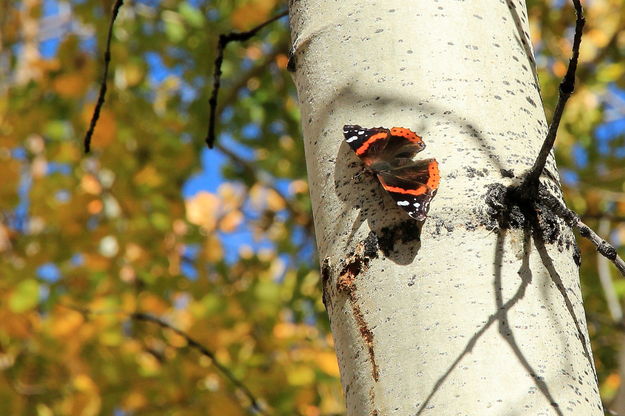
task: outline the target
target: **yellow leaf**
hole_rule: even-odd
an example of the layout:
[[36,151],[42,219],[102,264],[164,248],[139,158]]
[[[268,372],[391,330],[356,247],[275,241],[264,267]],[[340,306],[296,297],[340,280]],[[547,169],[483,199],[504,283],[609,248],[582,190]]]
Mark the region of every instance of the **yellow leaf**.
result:
[[96,386],[92,379],[88,376],[84,374],[79,374],[73,378],[73,383],[74,387],[79,391],[91,391],[96,390]]
[[267,205],[269,209],[273,211],[277,211],[281,210],[285,208],[285,202],[282,196],[272,189],[267,189]]
[[160,368],[160,364],[156,358],[151,354],[147,352],[142,352],[138,354],[136,359],[139,366],[142,374],[147,376],[156,374]]
[[148,403],[147,399],[143,393],[137,391],[133,391],[125,397],[122,404],[125,410],[132,412],[137,410],[147,405]]
[[304,180],[299,179],[292,181],[289,185],[289,191],[292,193],[296,194],[308,192],[308,183]]
[[204,414],[209,415],[243,416],[244,414],[248,414],[237,400],[230,395],[229,395],[218,392],[218,393],[211,395],[207,401],[207,407]]
[[291,337],[295,334],[295,328],[293,324],[286,322],[282,322],[284,323],[279,323],[274,326],[273,330],[273,334],[275,338],[279,339],[283,339]]
[[243,214],[239,210],[230,212],[224,216],[222,218],[220,222],[219,227],[222,231],[227,233],[232,232],[240,225],[243,219]]
[[54,414],[51,409],[47,406],[41,403],[38,403],[36,407],[37,412],[37,416],[54,416]]
[[250,199],[255,209],[261,210],[266,208],[272,211],[278,211],[284,209],[285,203],[283,197],[274,190],[263,186],[259,184],[255,184],[249,191]]
[[209,235],[206,239],[204,243],[203,252],[205,257],[207,261],[211,262],[216,262],[221,260],[223,256],[223,251],[221,243],[218,237],[214,235]]
[[138,85],[143,79],[145,73],[144,68],[136,63],[128,63],[124,68],[124,75],[126,84],[128,87],[132,87]]
[[145,185],[151,187],[157,187],[163,183],[163,178],[156,169],[153,165],[148,165],[137,173],[134,178],[135,182],[139,185]]
[[169,308],[166,302],[159,297],[152,294],[146,293],[144,292],[140,297],[139,301],[140,309],[156,315],[160,315],[166,312]]
[[171,330],[167,330],[169,331],[165,331],[165,336],[167,339],[169,344],[174,347],[181,348],[186,346],[187,344],[187,339],[182,336]]
[[217,192],[221,201],[222,206],[224,211],[229,211],[239,209],[243,201],[244,197],[244,192],[242,187],[233,185],[234,184],[226,183],[219,187]]
[[84,320],[83,316],[79,312],[63,308],[64,309],[59,308],[54,314],[50,330],[55,338],[62,339],[69,336],[77,331],[79,327],[83,324]]
[[114,347],[118,346],[123,342],[122,334],[119,329],[114,327],[115,328],[110,328],[102,332],[100,332],[99,337],[101,344]]
[[328,383],[323,383],[318,386],[319,395],[321,396],[320,410],[322,414],[341,414],[344,410],[345,406],[342,394],[340,393],[340,389],[338,386],[334,386]]
[[219,198],[215,195],[208,192],[202,191],[185,201],[186,215],[189,222],[202,227],[209,231],[215,229],[220,203]]
[[339,368],[337,360],[335,353],[331,352],[322,352],[315,355],[315,361],[321,370],[327,374],[334,377],[339,377]]
[[293,386],[303,386],[311,384],[315,380],[315,375],[313,369],[307,366],[303,365],[296,365],[287,369],[287,379],[289,384]]

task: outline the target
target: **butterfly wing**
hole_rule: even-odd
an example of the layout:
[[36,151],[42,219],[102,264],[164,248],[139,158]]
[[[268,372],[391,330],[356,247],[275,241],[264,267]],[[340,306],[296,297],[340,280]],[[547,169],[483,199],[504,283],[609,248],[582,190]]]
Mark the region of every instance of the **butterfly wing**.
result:
[[414,163],[412,159],[416,154],[425,148],[425,144],[420,136],[408,129],[399,127],[394,127],[390,130],[382,127],[374,128],[366,128],[356,125],[345,125],[343,129],[345,140],[352,149],[363,161],[368,168],[374,171],[380,171],[396,169],[403,166],[410,165]]
[[402,208],[413,218],[420,221],[425,219],[428,211],[430,202],[437,192],[440,177],[436,159],[428,159],[415,162],[412,158],[425,148],[425,144],[420,136],[408,129],[399,127],[388,129],[381,127],[368,129],[357,125],[344,125],[343,130],[345,140],[348,144],[369,170],[375,172],[384,189],[388,192],[398,205]]
[[440,179],[438,164],[435,159],[428,159],[419,161],[412,165],[389,171],[379,172],[377,176],[383,187],[391,196],[395,200],[396,204],[407,212],[409,216],[417,220],[422,221],[426,218],[430,202],[435,195],[437,191]]
[[389,129],[383,128],[363,128],[358,125],[344,125],[343,131],[346,142],[352,149],[363,161],[368,168],[375,159],[377,155],[381,154],[389,142],[390,134]]
[[420,136],[419,136],[408,128],[394,127],[389,130],[391,136],[386,147],[376,156],[380,159],[385,161],[390,165],[390,169],[395,169],[409,165],[414,165],[413,157],[425,148],[425,144]]

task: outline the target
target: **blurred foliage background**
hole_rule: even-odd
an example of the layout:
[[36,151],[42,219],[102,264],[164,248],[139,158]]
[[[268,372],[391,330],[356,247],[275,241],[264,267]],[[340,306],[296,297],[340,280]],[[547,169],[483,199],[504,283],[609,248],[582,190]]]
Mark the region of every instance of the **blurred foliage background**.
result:
[[[287,70],[289,39],[286,17],[271,25],[247,42],[230,44],[226,50],[218,116],[220,123],[217,149],[208,151],[203,144],[218,34],[249,29],[287,8],[279,0],[129,0],[122,6],[114,31],[108,96],[87,157],[82,152],[82,140],[98,94],[111,0],[0,0],[0,387],[0,415],[247,415],[255,412],[248,397],[209,358],[174,331],[135,317],[134,312],[146,312],[181,330],[202,345],[274,415],[330,416],[344,411],[333,344],[321,296],[295,90]],[[594,0],[586,4],[587,26],[582,45],[578,87],[565,112],[556,150],[568,204],[625,253],[625,91],[625,13],[620,0]],[[581,277],[603,401],[625,412],[621,388],[625,359],[620,359],[623,341],[622,299],[625,295],[625,283],[583,240]],[[542,92],[548,119],[556,102],[558,85],[570,54],[574,13],[568,2],[530,0],[528,6]]]

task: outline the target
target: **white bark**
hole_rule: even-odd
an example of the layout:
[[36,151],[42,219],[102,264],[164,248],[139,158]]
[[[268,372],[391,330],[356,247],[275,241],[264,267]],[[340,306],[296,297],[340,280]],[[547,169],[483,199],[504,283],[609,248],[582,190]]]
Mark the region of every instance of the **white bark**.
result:
[[[496,183],[510,184],[501,169],[512,170],[518,179],[532,164],[548,128],[536,83],[525,6],[520,0],[455,2],[395,0],[366,2],[353,0],[294,0],[290,6],[296,82],[302,114],[304,137],[319,254],[323,262],[324,296],[331,321],[349,415],[603,415],[589,344],[570,230],[555,229],[557,242],[544,244],[521,229],[491,230],[485,204],[486,185]],[[411,128],[423,137],[428,147],[418,157],[437,157],[442,175],[440,188],[417,242],[413,221],[386,196],[377,182],[367,175],[352,179],[362,165],[342,139],[343,124]],[[552,159],[548,169],[555,171]]]

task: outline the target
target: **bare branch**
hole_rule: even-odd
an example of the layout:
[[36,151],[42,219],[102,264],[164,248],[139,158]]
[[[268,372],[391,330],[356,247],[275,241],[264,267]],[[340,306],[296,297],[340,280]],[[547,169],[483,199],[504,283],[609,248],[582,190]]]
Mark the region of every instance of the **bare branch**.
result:
[[250,402],[252,409],[256,412],[265,415],[269,415],[264,408],[260,405],[259,401],[245,384],[235,377],[229,368],[219,362],[214,353],[183,331],[166,322],[160,318],[146,313],[135,312],[129,315],[132,319],[154,323],[163,328],[169,329],[185,339],[189,346],[195,349],[211,360],[213,364],[231,383],[243,392]]
[[[597,253],[597,270],[599,278],[610,314],[614,322],[621,322],[623,319],[623,312],[614,286],[607,259]],[[610,221],[606,219],[600,219],[598,231],[601,235],[608,235],[610,231]]]
[[123,0],[116,0],[115,4],[114,4],[108,30],[106,45],[104,56],[104,71],[101,83],[98,97],[90,123],[88,130],[84,138],[84,148],[86,154],[90,152],[91,141],[93,133],[100,115],[101,109],[105,101],[105,97],[107,89],[108,74],[111,57],[110,49],[114,24],[118,14],[119,10],[123,4]]
[[570,226],[579,230],[581,236],[591,241],[599,253],[612,262],[617,268],[621,274],[625,277],[625,261],[619,257],[615,248],[610,244],[595,233],[592,229],[582,222],[578,215],[564,206],[563,204],[545,190],[539,190],[538,199],[566,222]]
[[247,40],[254,36],[261,29],[279,19],[288,15],[288,10],[285,10],[267,21],[246,32],[232,32],[220,35],[217,47],[217,55],[214,62],[215,68],[213,78],[213,90],[209,99],[209,120],[207,136],[205,140],[208,147],[213,148],[216,136],[215,132],[217,101],[221,81],[223,57],[226,46],[233,41],[237,41],[242,42]]
[[114,314],[118,314],[122,316],[127,316],[134,320],[154,323],[163,328],[168,329],[180,336],[184,338],[188,345],[201,353],[201,354],[210,359],[213,365],[237,388],[247,397],[254,412],[264,415],[270,414],[260,405],[259,401],[245,384],[234,376],[231,370],[219,361],[214,353],[185,332],[179,329],[160,318],[150,314],[141,312],[128,313],[117,309],[102,311],[94,311],[88,308],[60,303],[59,305],[72,310],[79,312],[87,318],[91,315]]
[[551,124],[538,156],[533,166],[527,175],[524,182],[524,188],[536,190],[538,185],[538,180],[544,168],[547,158],[553,147],[556,139],[557,132],[566,103],[574,90],[575,82],[575,73],[578,65],[579,51],[585,19],[583,15],[583,11],[580,0],[572,0],[575,8],[576,16],[575,32],[572,49],[572,56],[570,59],[566,74],[560,84],[558,101],[556,106]]

